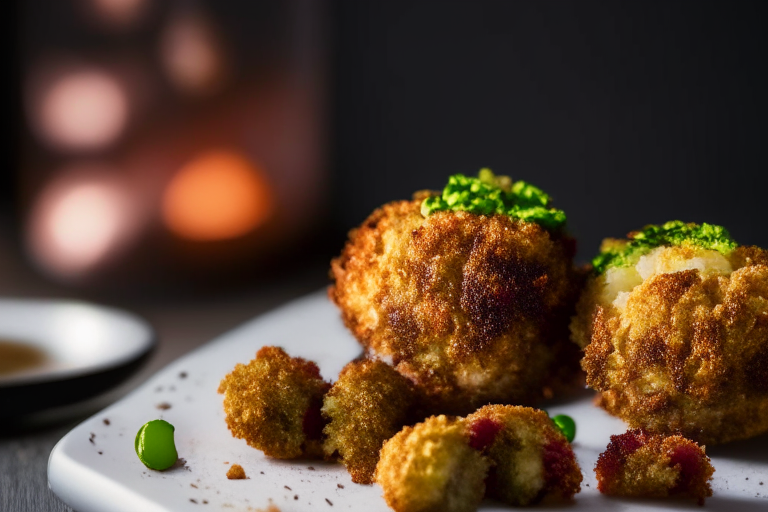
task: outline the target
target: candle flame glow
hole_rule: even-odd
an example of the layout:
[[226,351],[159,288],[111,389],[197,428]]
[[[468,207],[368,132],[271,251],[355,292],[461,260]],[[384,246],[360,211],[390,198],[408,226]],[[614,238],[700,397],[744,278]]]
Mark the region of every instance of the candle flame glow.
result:
[[163,198],[163,216],[166,226],[173,232],[183,238],[198,241],[210,241],[236,238],[244,235],[266,222],[273,212],[274,206],[271,188],[263,171],[243,154],[231,151],[217,150],[204,153],[180,169],[168,185]]

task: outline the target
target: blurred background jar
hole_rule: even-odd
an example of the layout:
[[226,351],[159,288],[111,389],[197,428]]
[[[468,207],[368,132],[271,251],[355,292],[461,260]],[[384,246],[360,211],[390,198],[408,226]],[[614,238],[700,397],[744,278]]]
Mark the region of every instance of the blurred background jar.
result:
[[290,260],[299,262],[327,223],[327,30],[325,2],[309,0],[223,2],[184,0],[32,0],[16,3],[19,26],[18,68],[23,126],[18,135],[18,171],[7,182],[13,188],[20,240],[30,261],[43,275],[72,288],[154,289],[230,284]]

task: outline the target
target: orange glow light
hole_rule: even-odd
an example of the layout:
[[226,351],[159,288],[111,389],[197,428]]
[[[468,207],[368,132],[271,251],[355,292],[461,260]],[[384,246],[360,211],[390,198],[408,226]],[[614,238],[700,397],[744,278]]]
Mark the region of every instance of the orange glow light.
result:
[[111,76],[99,70],[86,70],[65,75],[52,82],[43,94],[37,109],[39,118],[38,123],[43,134],[52,144],[69,149],[87,150],[100,148],[114,141],[124,129],[128,115],[128,101],[125,93],[120,84]]
[[229,151],[211,151],[200,156],[179,170],[168,185],[163,198],[163,218],[168,228],[181,237],[198,241],[208,241],[230,239],[244,235],[266,221],[272,213],[274,207],[271,190],[264,172],[242,154]]

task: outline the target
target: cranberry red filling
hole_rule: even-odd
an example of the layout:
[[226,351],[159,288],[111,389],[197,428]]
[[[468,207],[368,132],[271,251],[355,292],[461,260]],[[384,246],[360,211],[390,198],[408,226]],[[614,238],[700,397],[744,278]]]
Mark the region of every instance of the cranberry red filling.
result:
[[701,451],[695,446],[689,445],[683,445],[675,448],[670,457],[672,466],[679,466],[680,471],[680,475],[675,487],[671,492],[678,493],[694,492],[697,481],[701,480],[705,470],[704,461]]
[[485,449],[492,444],[502,427],[502,424],[489,418],[480,418],[472,423],[469,428],[470,438],[469,443],[472,448],[476,450],[481,451]]
[[575,458],[569,444],[559,439],[551,440],[544,446],[543,460],[546,489],[557,487],[560,482],[564,481],[571,472],[575,464]]

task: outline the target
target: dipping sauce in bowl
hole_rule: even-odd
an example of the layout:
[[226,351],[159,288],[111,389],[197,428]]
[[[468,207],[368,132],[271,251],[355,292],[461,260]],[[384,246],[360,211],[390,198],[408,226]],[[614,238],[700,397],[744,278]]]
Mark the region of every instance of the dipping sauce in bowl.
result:
[[0,339],[0,376],[5,376],[41,367],[49,362],[48,354],[39,348],[23,342],[4,339]]

